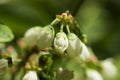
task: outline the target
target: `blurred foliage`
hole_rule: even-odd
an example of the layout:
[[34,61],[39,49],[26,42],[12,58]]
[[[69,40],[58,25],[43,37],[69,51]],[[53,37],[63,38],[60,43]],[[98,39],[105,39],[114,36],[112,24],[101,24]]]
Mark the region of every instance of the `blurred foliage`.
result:
[[0,25],[0,42],[7,42],[11,41],[14,37],[11,30],[6,26],[4,25]]
[[26,30],[31,27],[38,25],[43,26],[51,22],[55,17],[55,15],[65,11],[68,10],[74,15],[77,20],[79,25],[83,32],[87,35],[88,41],[88,45],[92,47],[96,54],[100,59],[104,59],[108,57],[119,56],[120,52],[119,48],[120,46],[120,36],[119,38],[120,30],[120,1],[118,0],[68,0],[70,1],[66,0],[0,0],[0,21],[11,28],[16,38],[23,37]]

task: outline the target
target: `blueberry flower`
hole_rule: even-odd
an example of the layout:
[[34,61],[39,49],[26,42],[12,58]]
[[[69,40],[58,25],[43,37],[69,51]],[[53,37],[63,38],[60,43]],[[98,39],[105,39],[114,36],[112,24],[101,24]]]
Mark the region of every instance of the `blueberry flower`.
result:
[[68,40],[66,34],[64,32],[60,32],[58,33],[57,33],[55,38],[54,41],[54,47],[57,52],[62,54],[68,47]]

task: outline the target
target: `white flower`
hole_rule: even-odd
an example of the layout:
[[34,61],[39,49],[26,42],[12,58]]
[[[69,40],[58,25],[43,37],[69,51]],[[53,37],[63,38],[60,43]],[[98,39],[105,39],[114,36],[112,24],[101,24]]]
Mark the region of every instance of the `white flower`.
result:
[[38,26],[31,28],[26,32],[24,37],[27,45],[30,47],[36,46],[37,45],[38,35],[39,37],[39,32],[40,32],[42,28]]
[[103,80],[103,79],[99,72],[95,70],[91,69],[88,69],[86,73],[87,75],[87,80]]
[[80,39],[73,33],[69,33],[71,34],[68,34],[68,39],[69,45],[66,51],[67,51],[69,57],[76,57],[80,55],[81,54],[82,46]]
[[88,49],[83,42],[82,44],[81,42],[81,48],[82,46],[81,53],[78,53],[80,54],[73,59],[73,60],[78,63],[81,63],[88,62],[90,57],[90,52],[89,54]]
[[54,40],[54,36],[55,32],[54,34],[54,28],[50,25],[48,25],[44,27],[41,31],[40,33],[39,31],[38,43],[37,44],[40,50],[41,48],[41,50],[47,48],[48,48],[52,46],[53,38]]
[[81,54],[79,55],[82,61],[88,61],[90,57],[90,53],[89,53],[88,49],[85,44],[81,42],[82,47]]
[[30,47],[36,46],[40,49],[43,50],[43,49],[51,47],[52,45],[53,40],[54,36],[54,30],[52,26],[50,25],[45,26],[44,28],[37,26],[30,29],[25,33],[25,38],[26,44]]
[[64,32],[60,32],[58,33],[57,33],[55,38],[54,41],[54,47],[58,53],[63,53],[68,47],[68,40],[66,34]]
[[75,61],[80,62],[78,63],[84,62],[89,60],[90,54],[86,46],[74,33],[70,33],[68,36],[68,39],[69,45],[67,49],[67,52],[69,57],[74,57]]
[[102,70],[102,74],[107,78],[114,78],[115,77],[117,73],[117,69],[115,65],[112,63],[111,59],[107,59],[101,62]]
[[26,73],[22,80],[38,80],[37,75],[38,74],[34,71],[28,71],[30,72]]

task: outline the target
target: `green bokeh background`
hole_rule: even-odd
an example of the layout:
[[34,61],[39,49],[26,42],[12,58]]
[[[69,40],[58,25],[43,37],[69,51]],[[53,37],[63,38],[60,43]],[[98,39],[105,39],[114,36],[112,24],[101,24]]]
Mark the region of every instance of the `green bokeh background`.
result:
[[[81,30],[87,35],[88,41],[88,46],[92,47],[93,50],[98,57],[100,59],[104,59],[109,57],[113,57],[115,60],[115,62],[119,69],[120,63],[119,59],[120,51],[120,27],[120,1],[118,0],[0,0],[0,21],[11,28],[14,34],[16,39],[20,37],[23,37],[26,30],[31,27],[38,25],[40,26],[44,26],[48,24],[54,19],[56,14],[62,14],[60,13],[67,11],[65,10],[69,10],[75,18],[80,26]],[[120,80],[119,76],[116,80]]]

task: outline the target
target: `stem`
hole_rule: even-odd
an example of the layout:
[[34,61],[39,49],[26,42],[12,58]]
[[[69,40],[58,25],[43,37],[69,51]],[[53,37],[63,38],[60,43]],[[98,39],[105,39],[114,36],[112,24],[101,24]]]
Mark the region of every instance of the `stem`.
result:
[[69,35],[70,32],[69,25],[66,25],[66,28]]
[[51,25],[54,25],[60,22],[60,19],[57,18],[55,19],[51,22]]
[[60,30],[60,32],[63,32],[63,29],[64,25],[61,25]]

